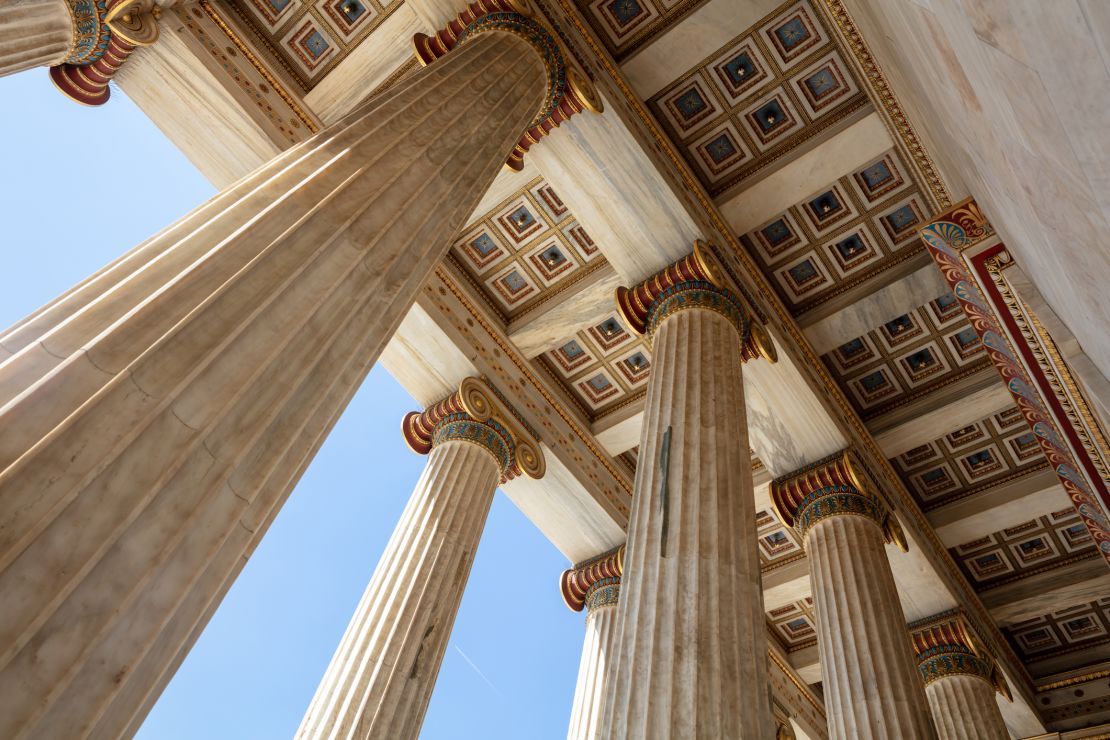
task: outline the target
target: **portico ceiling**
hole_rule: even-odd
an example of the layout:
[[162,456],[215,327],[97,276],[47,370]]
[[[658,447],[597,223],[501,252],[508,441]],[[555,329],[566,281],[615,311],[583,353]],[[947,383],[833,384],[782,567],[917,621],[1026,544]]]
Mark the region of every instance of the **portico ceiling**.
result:
[[[421,403],[436,401],[464,376],[484,373],[522,405],[521,412],[543,432],[552,472],[546,481],[513,482],[504,489],[571,560],[581,560],[620,544],[627,514],[651,350],[616,314],[611,292],[689,252],[694,234],[716,241],[756,312],[766,316],[784,361],[746,371],[754,452],[766,467],[763,478],[781,475],[853,443],[867,448],[912,539],[910,556],[891,556],[908,620],[956,606],[982,616],[1019,700],[1007,718],[1029,735],[1042,731],[1030,678],[1083,668],[1101,658],[1082,649],[1107,645],[1110,603],[1089,597],[1092,578],[1052,603],[1022,602],[1021,622],[994,623],[1021,595],[996,609],[978,599],[1084,557],[1093,548],[1042,473],[1046,465],[953,296],[939,287],[916,233],[949,198],[919,141],[910,137],[859,48],[819,2],[614,0],[577,1],[548,8],[610,103],[604,116],[569,122],[530,151],[524,173],[503,173],[458,238],[382,360]],[[225,181],[295,143],[413,67],[408,50],[413,29],[432,30],[424,19],[444,17],[446,4],[423,0],[212,0],[209,15],[189,15],[174,36],[202,62],[195,73],[202,102],[187,105],[221,111],[217,141],[198,140],[170,115],[183,104],[141,91],[143,69],[128,70],[119,81],[205,172]],[[756,517],[770,623],[784,652],[798,658],[813,645],[812,605],[801,544],[770,512],[763,479]],[[1024,517],[1006,508],[1008,499],[1027,501]]]

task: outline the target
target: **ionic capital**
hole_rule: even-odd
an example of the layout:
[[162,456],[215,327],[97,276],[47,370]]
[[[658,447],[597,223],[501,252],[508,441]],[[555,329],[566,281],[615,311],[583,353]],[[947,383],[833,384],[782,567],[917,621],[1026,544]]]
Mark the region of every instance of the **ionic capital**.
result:
[[958,675],[975,676],[988,682],[1007,699],[1011,699],[1009,688],[994,660],[985,650],[962,614],[948,612],[910,624],[910,635],[917,661],[918,669],[926,686],[942,678]]
[[575,114],[587,109],[599,113],[603,110],[603,103],[587,77],[571,64],[551,29],[536,17],[537,13],[528,0],[477,0],[472,2],[453,20],[432,36],[421,33],[414,34],[413,43],[418,60],[425,66],[481,34],[496,31],[512,34],[531,44],[541,56],[547,72],[547,93],[543,104],[507,159],[506,165],[517,172],[523,168],[523,159],[529,148]]
[[908,547],[902,529],[886,503],[877,493],[864,472],[862,464],[851,450],[846,450],[771,482],[770,493],[776,513],[784,525],[795,529],[804,544],[806,533],[818,522],[834,516],[858,516],[872,520],[880,527],[887,542],[898,545],[904,552]]
[[534,479],[542,478],[545,472],[545,462],[540,445],[540,437],[533,427],[527,423],[497,389],[484,378],[470,377],[462,381],[458,391],[421,412],[409,412],[402,421],[402,432],[409,447],[419,454],[427,454],[437,445],[449,441],[463,441],[481,446],[493,456],[501,471],[503,483],[522,473]]
[[616,303],[625,321],[635,332],[644,335],[650,345],[658,328],[669,317],[684,310],[698,309],[712,311],[725,317],[737,330],[741,337],[741,359],[745,362],[762,356],[772,363],[778,359],[773,342],[763,326],[758,322],[735,294],[725,287],[712,260],[709,244],[697,239],[692,253],[670,265],[632,288],[618,287],[616,293]]
[[621,578],[623,571],[625,545],[621,546],[565,571],[560,578],[560,590],[566,604],[574,611],[580,611],[585,607],[588,612],[600,607],[617,605]]
[[137,47],[153,44],[159,36],[158,21],[162,10],[151,0],[66,0],[73,26],[69,52],[63,63],[50,68],[49,77],[63,94],[80,103],[93,106],[104,104],[110,96],[109,81]]

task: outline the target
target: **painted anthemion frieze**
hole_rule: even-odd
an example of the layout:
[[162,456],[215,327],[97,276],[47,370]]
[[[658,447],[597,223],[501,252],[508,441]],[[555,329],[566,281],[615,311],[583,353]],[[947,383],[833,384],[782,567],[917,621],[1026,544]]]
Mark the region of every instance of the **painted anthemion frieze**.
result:
[[221,192],[0,335],[0,737],[113,738],[133,736],[373,364],[380,361],[416,400],[401,434],[427,462],[301,723],[297,738],[418,738],[492,501],[502,490],[568,560],[550,599],[584,615],[580,665],[567,738],[1062,739],[1110,738],[1110,305],[1105,301],[1108,152],[1109,78],[1110,16],[1097,3],[977,4],[899,0],[0,0],[0,75],[36,69],[74,102],[101,107],[125,93]]

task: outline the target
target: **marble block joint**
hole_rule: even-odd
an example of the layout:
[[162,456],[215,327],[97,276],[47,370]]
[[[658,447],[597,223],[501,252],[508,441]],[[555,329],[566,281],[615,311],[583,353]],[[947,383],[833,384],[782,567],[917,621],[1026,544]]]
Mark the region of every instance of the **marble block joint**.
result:
[[479,0],[471,3],[442,29],[431,36],[421,33],[414,34],[413,43],[419,63],[428,65],[479,35],[494,30],[512,33],[527,39],[541,51],[548,76],[548,92],[543,109],[539,112],[522,135],[506,161],[506,166],[520,172],[527,151],[573,115],[584,110],[602,113],[603,103],[586,76],[570,64],[551,31],[535,17],[536,13],[527,0]]

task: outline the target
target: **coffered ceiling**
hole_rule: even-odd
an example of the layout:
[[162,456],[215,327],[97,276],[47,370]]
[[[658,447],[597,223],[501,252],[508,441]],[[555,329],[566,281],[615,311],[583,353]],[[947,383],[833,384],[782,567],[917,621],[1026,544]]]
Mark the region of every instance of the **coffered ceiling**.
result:
[[[648,118],[663,132],[658,148],[673,147],[672,181],[688,167],[693,176],[685,196],[722,206],[744,200],[744,224],[733,233],[788,314],[804,328],[820,318],[856,313],[878,319],[851,324],[861,336],[837,335],[819,359],[856,414],[873,428],[919,405],[960,417],[960,423],[919,430],[916,418],[898,418],[898,439],[912,441],[884,453],[925,517],[949,522],[972,510],[978,522],[991,521],[999,491],[1045,473],[1046,463],[1017,409],[992,406],[967,419],[946,392],[970,378],[994,373],[977,336],[952,294],[918,291],[913,302],[896,292],[878,308],[868,303],[876,294],[928,264],[917,231],[934,216],[935,195],[919,161],[890,127],[875,122],[884,107],[822,1],[775,3],[765,0],[729,5],[721,0],[574,0],[574,6],[621,69],[627,70]],[[507,336],[524,323],[536,322],[615,275],[616,247],[592,236],[579,220],[589,221],[576,177],[529,170],[472,218],[451,247],[447,260],[502,342],[495,351],[514,352]],[[1047,573],[1094,581],[1073,569],[1094,560],[1094,545],[1075,512],[1048,496],[1015,519],[1013,513],[944,543],[959,572],[994,614],[1020,614],[1021,619],[999,618],[1007,642],[1035,677],[1081,669],[1107,657],[1110,600],[1091,596],[1091,587],[1041,603],[1021,590]],[[652,365],[652,351],[612,312],[606,295],[535,351],[521,351],[520,373],[543,376],[545,408],[598,436],[583,435],[591,455],[607,464],[598,441],[607,423],[629,423],[643,404]],[[292,81],[290,97],[300,101],[374,33],[392,14],[414,12],[399,0],[216,0],[231,22],[248,28],[250,45],[275,79]],[[756,504],[757,543],[765,580],[788,584],[766,615],[784,650],[805,653],[813,644],[816,629],[801,543],[764,504]],[[865,151],[833,149],[835,138],[868,122],[886,136]],[[632,434],[617,448],[617,471],[631,474],[639,461]],[[234,50],[212,40],[214,58],[243,78]],[[287,114],[280,121],[284,147],[308,134]],[[768,181],[784,195],[778,200],[748,196]],[[268,82],[258,106],[273,106],[273,85]],[[645,189],[621,197],[652,197]],[[728,19],[715,27],[706,18]]]
[[392,13],[402,5],[403,0],[228,0],[228,5],[252,32],[259,45],[305,93],[312,89],[359,44],[363,41]]
[[[870,104],[821,18],[806,1],[785,5],[766,19],[732,39],[650,99],[649,106],[712,196],[745,181],[823,130]],[[622,4],[640,0],[615,0]]]

